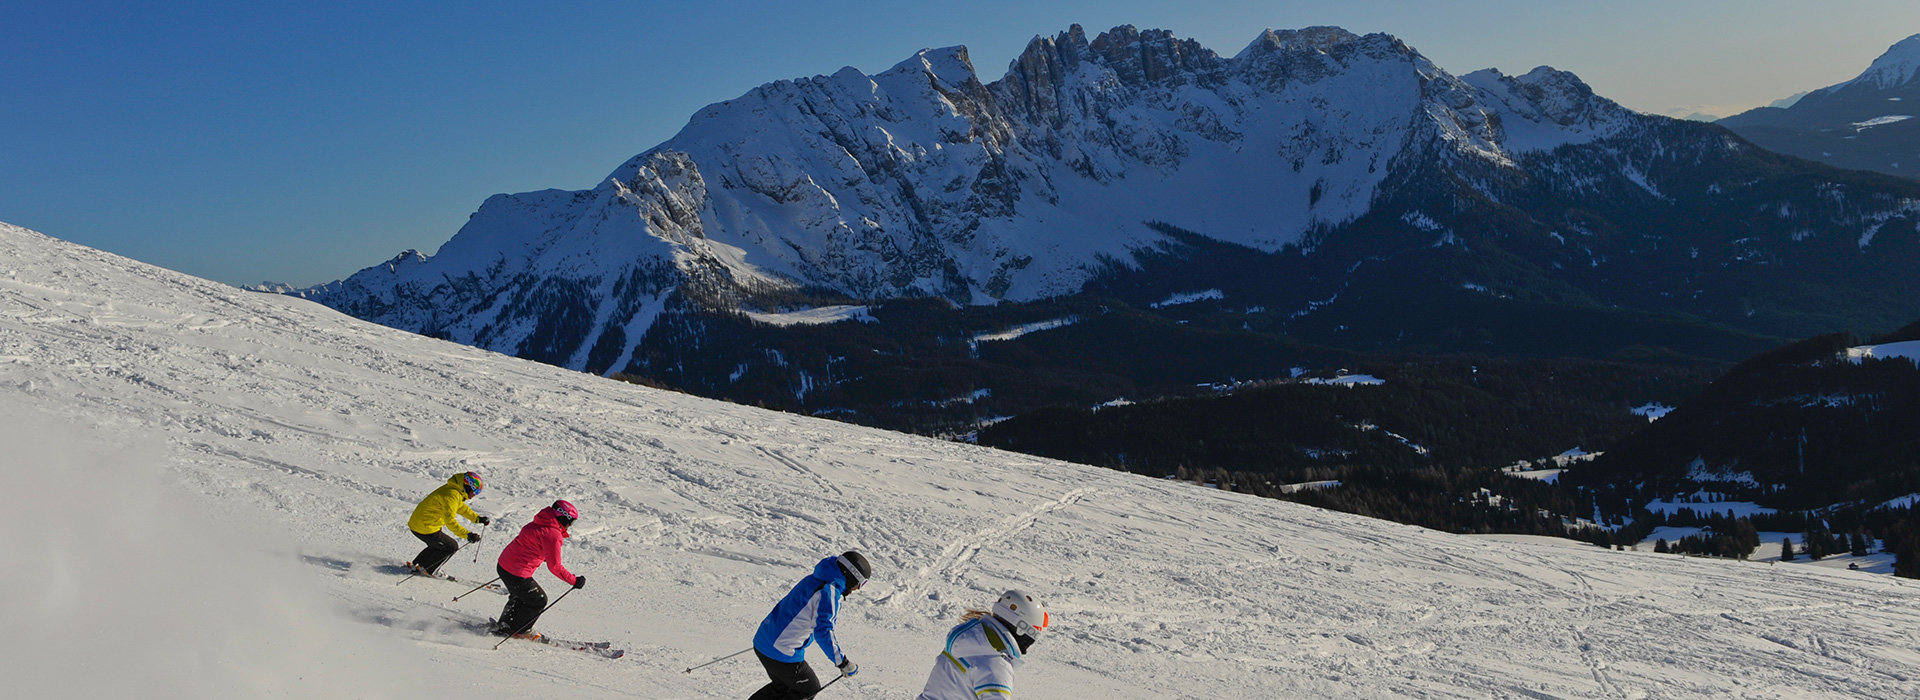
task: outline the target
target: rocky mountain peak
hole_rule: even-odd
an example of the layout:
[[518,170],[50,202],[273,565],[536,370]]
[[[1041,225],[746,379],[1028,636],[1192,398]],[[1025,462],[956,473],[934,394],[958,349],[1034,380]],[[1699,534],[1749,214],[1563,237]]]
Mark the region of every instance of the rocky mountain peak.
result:
[[1410,47],[1391,35],[1378,33],[1361,36],[1338,27],[1324,26],[1295,30],[1266,30],[1232,59],[1236,72],[1252,82],[1268,89],[1279,89],[1287,83],[1314,83],[1329,77],[1345,74],[1363,64],[1415,64],[1423,76],[1430,77],[1442,74]]
[[975,69],[971,62],[967,46],[952,46],[935,49],[923,49],[910,58],[895,65],[888,73],[915,72],[928,74],[947,87],[959,89],[977,89],[980,85]]
[[1595,110],[1618,109],[1617,104],[1596,95],[1590,86],[1573,73],[1540,65],[1526,74],[1513,78],[1514,90],[1538,108],[1540,115],[1562,125],[1569,125],[1593,118]]
[[1283,30],[1267,29],[1241,53],[1244,57],[1249,51],[1268,52],[1305,50],[1326,53],[1340,45],[1359,40],[1360,36],[1337,26],[1316,26],[1295,30]]
[[1854,80],[1836,87],[1859,85],[1880,89],[1900,87],[1910,83],[1920,76],[1920,34],[1916,34],[1894,44],[1871,64],[1867,70]]
[[1003,106],[1015,114],[1030,121],[1044,121],[1058,129],[1064,116],[1059,107],[1068,73],[1087,62],[1091,51],[1082,26],[1074,23],[1068,30],[1054,37],[1034,36],[1020,56],[1010,63],[1007,76],[997,83],[1009,99],[1003,101]]
[[1189,77],[1217,74],[1222,64],[1220,57],[1194,40],[1177,38],[1169,30],[1151,29],[1142,31],[1131,25],[1121,25],[1101,34],[1090,44],[1090,48],[1124,84],[1134,85],[1182,82]]
[[1089,49],[1089,44],[1082,26],[1074,23],[1068,30],[1051,37],[1036,35],[1031,39],[1021,55],[1010,64],[1010,73],[1023,65],[1060,64],[1072,64],[1084,61]]

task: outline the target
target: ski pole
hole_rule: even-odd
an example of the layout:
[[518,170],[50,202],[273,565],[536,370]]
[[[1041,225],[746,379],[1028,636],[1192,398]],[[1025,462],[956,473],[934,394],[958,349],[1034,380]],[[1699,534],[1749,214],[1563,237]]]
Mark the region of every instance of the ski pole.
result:
[[[522,626],[495,645],[494,649],[497,650],[506,641],[516,635],[523,633],[527,628],[531,627],[532,621]],[[541,615],[555,606],[568,595],[578,588],[569,588],[569,590],[557,598],[551,603],[541,610]],[[536,620],[540,616],[536,616]]]
[[[478,549],[479,542],[473,543],[474,553],[474,563],[478,564],[479,554],[479,547]],[[487,526],[485,525],[478,526],[483,529]]]
[[689,673],[694,670],[715,664],[722,661],[735,657],[753,650],[750,646],[749,648],[724,656],[720,657],[699,665],[691,667],[683,671],[683,673]]
[[462,598],[490,585],[500,580],[500,577],[496,576],[496,578],[482,584],[467,592],[453,598],[453,601],[457,602]]
[[815,691],[816,696],[827,688],[844,679],[850,677],[846,674],[843,674],[823,685],[819,691]]

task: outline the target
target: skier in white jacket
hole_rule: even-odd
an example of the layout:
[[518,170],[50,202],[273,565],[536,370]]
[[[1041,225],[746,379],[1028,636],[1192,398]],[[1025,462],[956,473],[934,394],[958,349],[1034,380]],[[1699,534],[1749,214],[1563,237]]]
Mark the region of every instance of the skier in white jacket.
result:
[[950,631],[945,648],[936,660],[928,681],[917,700],[1010,700],[1014,695],[1012,687],[1016,670],[1023,664],[1025,652],[1050,624],[1050,617],[1043,603],[1030,594],[1020,590],[1009,590],[988,610],[969,610],[961,623]]

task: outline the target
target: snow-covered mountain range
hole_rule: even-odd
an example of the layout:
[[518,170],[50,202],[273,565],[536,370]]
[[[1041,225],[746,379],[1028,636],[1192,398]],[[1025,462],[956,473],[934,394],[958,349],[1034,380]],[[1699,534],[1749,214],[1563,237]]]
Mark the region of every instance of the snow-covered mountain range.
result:
[[1717,122],[1769,149],[1842,167],[1870,170],[1920,179],[1920,107],[1920,33],[1894,44],[1855,79],[1812,91],[1786,107],[1762,107]]
[[[22,696],[527,697],[741,697],[764,680],[751,658],[685,673],[683,669],[744,648],[764,611],[824,553],[859,547],[877,563],[874,582],[846,603],[839,630],[864,671],[830,690],[846,698],[908,698],[918,690],[955,615],[1013,585],[1045,595],[1055,622],[1018,677],[1021,697],[1908,697],[1920,690],[1914,590],[1904,579],[1824,568],[1706,560],[1552,543],[1462,537],[1149,478],[727,404],[600,379],[362,322],[295,298],[244,292],[0,224],[0,480],[1,557],[0,584],[14,597],[0,609],[7,689]],[[392,565],[420,547],[403,526],[412,504],[450,473],[479,469],[491,485],[474,506],[497,519],[476,556],[460,551],[448,570],[484,579],[501,542],[538,507],[564,496],[584,511],[564,556],[592,584],[561,599],[540,623],[548,633],[611,641],[630,652],[618,661],[517,642],[498,649],[465,627],[498,613],[502,598],[485,593],[453,602],[462,586],[400,577]]]
[[1304,243],[1371,210],[1391,172],[1433,159],[1515,168],[1517,157],[1607,138],[1647,119],[1593,94],[1576,76],[1544,67],[1518,77],[1487,70],[1455,77],[1388,34],[1361,36],[1332,27],[1265,32],[1230,58],[1163,31],[1119,27],[1091,39],[1077,26],[1054,37],[1036,37],[1000,80],[983,84],[963,47],[926,50],[875,76],[848,67],[832,75],[775,82],[697,112],[679,135],[621,165],[595,189],[502,195],[489,199],[455,237],[431,257],[413,251],[305,295],[365,319],[594,372],[623,369],[645,331],[678,291],[707,305],[778,286],[815,286],[861,300],[930,294],[964,304],[1033,299],[1076,292],[1108,261],[1166,240],[1142,222],[1159,221],[1266,252]]

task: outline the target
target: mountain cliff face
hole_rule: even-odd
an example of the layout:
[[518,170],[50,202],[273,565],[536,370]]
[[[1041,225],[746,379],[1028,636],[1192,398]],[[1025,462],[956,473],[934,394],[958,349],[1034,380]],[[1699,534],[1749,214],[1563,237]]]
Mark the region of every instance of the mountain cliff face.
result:
[[[622,164],[596,189],[495,196],[433,257],[412,253],[303,294],[368,320],[599,374],[636,370],[636,351],[663,318],[685,327],[688,314],[770,306],[798,298],[864,301],[933,296],[962,306],[1056,298],[1097,285],[1121,297],[1223,288],[1217,307],[1236,306],[1246,325],[1365,347],[1461,333],[1459,329],[1359,328],[1353,319],[1435,315],[1399,297],[1465,294],[1477,301],[1692,314],[1711,323],[1770,331],[1807,304],[1747,292],[1818,247],[1822,261],[1796,273],[1824,285],[1836,274],[1870,281],[1909,272],[1920,189],[1857,181],[1781,162],[1717,128],[1634,114],[1595,94],[1574,75],[1544,67],[1516,77],[1488,71],[1452,76],[1394,37],[1328,28],[1265,32],[1231,58],[1162,31],[1119,27],[1088,40],[1080,27],[1034,39],[1001,79],[983,84],[962,47],[923,51],[877,76],[855,70],[764,85],[737,99],[703,108],[676,137]],[[1194,239],[1253,262],[1231,278],[1209,280],[1197,272]],[[1875,301],[1911,318],[1911,300]]]
[[1717,122],[1762,146],[1779,152],[1847,168],[1869,170],[1920,179],[1920,114],[1920,34],[1894,44],[1856,79],[1810,92],[1788,107],[1761,107]]

